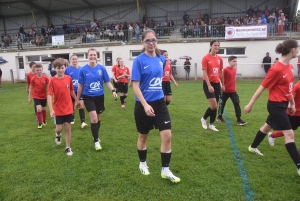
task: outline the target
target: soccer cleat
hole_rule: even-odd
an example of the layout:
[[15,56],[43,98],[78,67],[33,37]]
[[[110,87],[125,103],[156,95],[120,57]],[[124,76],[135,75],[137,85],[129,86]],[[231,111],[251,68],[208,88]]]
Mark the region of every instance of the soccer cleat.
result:
[[43,126],[47,125],[46,121],[45,120],[42,124]]
[[150,173],[147,165],[146,164],[144,165],[140,164],[139,167],[140,170],[143,175],[149,175]]
[[57,135],[55,138],[56,145],[61,145],[61,135]]
[[75,123],[75,119],[70,123],[73,124]]
[[69,147],[65,149],[65,153],[69,156],[72,156],[73,154],[72,149],[71,151],[71,147],[70,149]]
[[207,125],[206,120],[202,117],[200,120],[202,124],[203,129],[207,129]]
[[87,127],[88,125],[84,122],[82,122],[81,127],[82,129]]
[[96,141],[98,142],[95,142],[95,147],[96,151],[101,150],[102,150],[102,148],[100,144],[100,141]]
[[244,121],[240,119],[240,120],[237,121],[237,125],[241,125],[239,126],[245,125],[248,123]]
[[252,148],[251,145],[248,147],[248,151],[256,154],[259,155],[263,156],[263,154],[256,148]]
[[274,146],[275,140],[275,138],[271,137],[272,132],[269,132],[268,135],[268,142],[270,146]]
[[38,126],[38,129],[42,129],[43,127],[42,123],[41,125],[40,123]]
[[168,179],[172,182],[175,183],[179,183],[181,181],[179,177],[177,177],[174,175],[173,174],[170,170],[166,170],[161,172],[161,177],[164,179]]
[[219,131],[213,124],[209,124],[209,129],[213,130],[214,131]]
[[218,122],[223,123],[225,123],[225,121],[222,116],[220,116],[217,118]]
[[124,108],[125,108],[125,104],[122,104],[121,107]]

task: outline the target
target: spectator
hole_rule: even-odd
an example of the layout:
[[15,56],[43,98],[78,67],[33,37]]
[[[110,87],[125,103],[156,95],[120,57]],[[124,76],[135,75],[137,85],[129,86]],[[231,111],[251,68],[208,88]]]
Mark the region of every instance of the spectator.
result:
[[17,33],[16,38],[17,36],[16,42],[18,50],[22,49],[23,50],[22,44],[22,40],[21,35]]
[[209,15],[207,11],[205,11],[205,14],[203,16],[204,23],[207,24],[209,20]]
[[286,18],[290,19],[290,9],[288,5],[286,5],[286,7],[282,9],[282,11],[284,14]]
[[135,32],[136,42],[140,42],[140,38],[139,37],[140,33],[140,29],[138,23],[135,23]]
[[275,13],[272,13],[268,18],[268,26],[269,36],[274,34],[275,25],[276,21]]
[[262,63],[262,67],[264,67],[265,72],[267,75],[267,73],[271,67],[271,57],[269,56],[269,52],[267,52],[265,57],[263,59]]
[[66,22],[64,22],[62,29],[63,27],[63,34],[69,34],[68,26]]
[[250,17],[253,17],[254,12],[254,8],[253,10],[252,6],[250,6],[246,13],[248,13],[246,14]]
[[128,42],[131,43],[132,41],[133,32],[133,28],[130,23],[128,26]]
[[22,24],[19,29],[19,34],[20,32],[22,42],[24,42],[25,34],[24,27]]
[[296,15],[293,19],[292,24],[292,31],[298,31],[298,21]]
[[187,24],[189,20],[189,16],[185,11],[183,16],[184,24]]
[[46,36],[46,30],[44,26],[42,26],[41,29],[41,34],[42,36]]
[[278,23],[277,27],[278,35],[282,35],[283,33],[283,29],[285,22],[285,18],[284,13],[281,13],[280,17],[278,19]]

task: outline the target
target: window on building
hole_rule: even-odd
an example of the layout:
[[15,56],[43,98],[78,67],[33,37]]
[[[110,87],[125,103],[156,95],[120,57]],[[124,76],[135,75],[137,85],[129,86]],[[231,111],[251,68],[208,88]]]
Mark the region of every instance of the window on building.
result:
[[42,59],[48,57],[48,55],[31,55],[33,56],[28,56],[27,59],[28,62],[34,61],[35,62],[42,62]]
[[225,48],[220,48],[217,54],[223,56],[229,56],[233,55],[238,56],[245,55],[245,49],[247,48],[243,47],[227,47]]
[[133,59],[141,54],[141,50],[134,50],[130,51],[131,60],[132,59]]

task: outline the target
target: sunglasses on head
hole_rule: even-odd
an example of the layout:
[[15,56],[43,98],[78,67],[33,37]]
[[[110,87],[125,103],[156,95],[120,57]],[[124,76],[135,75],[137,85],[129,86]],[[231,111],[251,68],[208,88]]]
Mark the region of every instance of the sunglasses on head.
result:
[[145,39],[143,42],[147,44],[150,44],[152,41],[152,43],[156,43],[157,41],[157,39],[155,38],[151,38],[153,39]]

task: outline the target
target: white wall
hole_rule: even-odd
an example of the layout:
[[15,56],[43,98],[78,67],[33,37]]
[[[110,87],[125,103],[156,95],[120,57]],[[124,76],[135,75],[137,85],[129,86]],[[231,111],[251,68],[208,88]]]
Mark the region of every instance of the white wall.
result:
[[[282,41],[225,41],[220,43],[221,47],[246,47],[246,55],[238,57],[238,71],[239,77],[264,77],[265,73],[261,66],[261,62],[266,52],[269,52],[273,62],[275,58],[281,56],[275,53],[275,46]],[[202,57],[209,52],[209,42],[196,42],[192,43],[186,42],[188,43],[170,43],[158,44],[158,48],[167,50],[169,54],[169,59],[177,59],[178,62],[177,72],[178,72],[177,78],[184,78],[184,70],[182,66],[185,60],[178,60],[179,56],[187,55],[192,57],[191,61],[192,65],[190,77],[194,77],[195,73],[194,65],[197,64],[197,75],[199,80],[202,75],[201,64]],[[15,73],[14,77],[18,80],[18,66],[17,57],[22,56],[24,60],[26,73],[30,72],[30,69],[28,65],[27,56],[32,55],[46,55],[51,56],[51,54],[69,53],[70,54],[86,52],[90,48],[75,48],[71,49],[59,49],[51,50],[29,51],[19,52],[21,53],[13,52],[1,53],[0,57],[8,61],[9,63],[1,65],[0,66],[3,72],[2,81],[11,81],[10,72],[11,68]],[[104,52],[112,52],[112,59],[114,64],[117,57],[122,57],[126,66],[127,66],[131,69],[133,60],[130,55],[130,50],[142,50],[142,44],[135,45],[115,46],[107,46],[107,51],[105,47],[93,47],[100,52],[100,56],[99,63],[104,65]],[[297,59],[293,59],[292,63],[294,67],[294,71],[295,77],[297,72]],[[47,70],[49,62],[41,62],[44,68],[45,73],[50,74]],[[78,65],[82,66],[86,64],[88,60],[81,60]],[[223,55],[224,65],[225,67],[227,64],[227,57]],[[106,66],[108,71],[111,72],[111,66]]]

